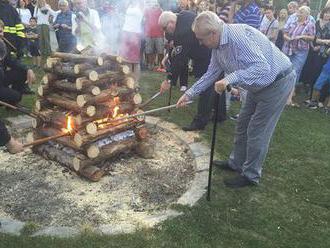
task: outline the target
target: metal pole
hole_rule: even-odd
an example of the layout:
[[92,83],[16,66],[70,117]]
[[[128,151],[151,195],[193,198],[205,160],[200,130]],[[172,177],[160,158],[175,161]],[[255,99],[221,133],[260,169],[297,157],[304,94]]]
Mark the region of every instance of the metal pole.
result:
[[[209,168],[208,184],[207,193],[207,201],[210,201],[211,199],[211,188],[212,176],[213,162],[214,154],[216,139],[217,127],[218,119],[219,113],[218,115],[219,110],[220,96],[220,94],[216,94],[215,101],[215,107],[214,105],[215,112],[213,124],[213,129],[212,138],[210,155]],[[225,91],[224,93],[221,94],[225,94]]]
[[[172,105],[171,104],[172,92],[172,84],[169,90],[169,93],[168,106]],[[168,109],[168,112],[170,112],[170,109]]]

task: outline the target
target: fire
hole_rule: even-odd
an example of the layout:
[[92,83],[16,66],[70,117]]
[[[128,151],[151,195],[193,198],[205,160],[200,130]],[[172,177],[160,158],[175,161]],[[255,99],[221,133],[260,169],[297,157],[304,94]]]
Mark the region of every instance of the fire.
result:
[[116,118],[118,115],[119,107],[117,106],[115,107],[114,108],[112,118]]
[[67,116],[67,124],[66,131],[71,133],[73,130],[74,129],[73,120],[72,116],[68,115],[70,116]]
[[120,103],[120,98],[118,97],[114,97],[114,103],[115,105],[119,105]]

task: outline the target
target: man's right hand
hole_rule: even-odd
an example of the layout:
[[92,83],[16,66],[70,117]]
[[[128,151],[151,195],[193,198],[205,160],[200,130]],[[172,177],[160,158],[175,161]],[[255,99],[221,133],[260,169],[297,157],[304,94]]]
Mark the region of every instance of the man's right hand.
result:
[[178,101],[176,105],[177,108],[186,106],[190,100],[190,98],[187,94],[183,94]]
[[160,93],[162,94],[169,90],[171,88],[171,84],[169,80],[164,80],[161,85],[160,89]]

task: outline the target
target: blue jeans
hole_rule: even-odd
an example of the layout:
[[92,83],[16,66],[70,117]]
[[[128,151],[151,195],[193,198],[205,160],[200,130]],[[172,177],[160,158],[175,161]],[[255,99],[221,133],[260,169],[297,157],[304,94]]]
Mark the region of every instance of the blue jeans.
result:
[[[322,70],[322,71],[317,80],[314,86],[314,89],[318,91],[321,91],[323,87],[327,84],[330,84],[330,73],[325,70]],[[329,88],[329,95],[330,93],[330,86]]]
[[294,68],[296,72],[296,84],[299,82],[300,76],[304,65],[307,59],[308,54],[308,50],[300,50],[302,51],[298,51],[293,54],[289,56],[288,56],[293,65]]

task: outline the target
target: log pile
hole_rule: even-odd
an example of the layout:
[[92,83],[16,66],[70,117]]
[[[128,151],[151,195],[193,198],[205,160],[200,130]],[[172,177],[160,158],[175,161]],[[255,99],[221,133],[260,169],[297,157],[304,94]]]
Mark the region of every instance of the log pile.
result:
[[[34,130],[29,136],[29,142],[38,139],[44,139],[48,137],[60,137],[43,144],[34,146],[33,151],[48,159],[54,160],[83,176],[93,181],[98,181],[108,169],[104,162],[123,152],[129,152],[139,146],[144,143],[148,137],[143,118],[133,118],[115,121],[115,118],[133,114],[138,112],[142,99],[138,91],[138,87],[127,66],[123,64],[120,57],[104,55],[97,56],[62,53],[57,52],[47,59],[44,69],[46,73],[42,79],[41,85],[38,89],[38,97],[35,104],[34,113],[37,117],[33,124]],[[60,135],[68,131],[70,135]]]

